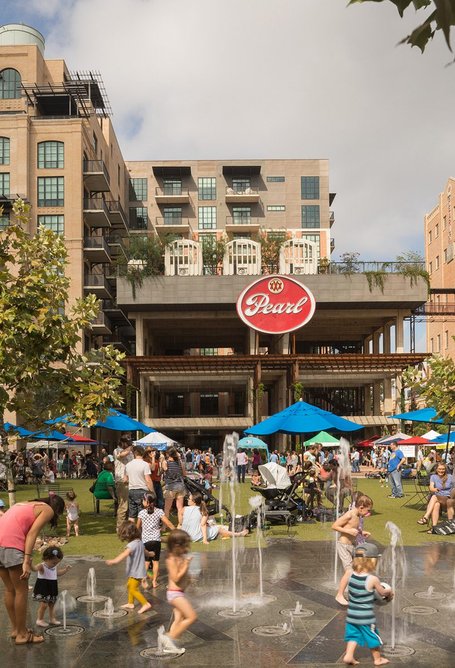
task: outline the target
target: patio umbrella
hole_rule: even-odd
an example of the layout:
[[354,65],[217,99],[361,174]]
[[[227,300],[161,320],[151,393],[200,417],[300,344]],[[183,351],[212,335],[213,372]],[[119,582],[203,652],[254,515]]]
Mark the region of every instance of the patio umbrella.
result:
[[4,427],[7,433],[14,432],[16,432],[20,438],[21,437],[30,436],[33,432],[23,427],[14,425],[14,424],[7,422],[5,424],[4,422]]
[[335,429],[342,431],[354,431],[362,428],[362,426],[305,402],[300,400],[294,404],[246,430],[245,434],[264,435],[275,433],[294,434],[300,434],[318,432],[322,430]]
[[431,441],[437,438],[441,435],[440,433],[434,430],[431,430],[423,434],[423,438],[425,438]]
[[[156,430],[149,427],[143,423],[115,409],[110,408],[106,420],[96,422],[93,427],[103,428],[121,432],[140,431],[146,434]],[[74,422],[74,416],[68,414],[46,421],[46,424],[59,424],[63,423],[69,426],[81,426]]]
[[247,436],[249,437],[244,437],[238,441],[238,447],[248,450],[257,449],[262,449],[266,451],[267,462],[269,458],[269,451],[268,446],[265,442],[258,438],[254,436]]
[[172,439],[161,433],[157,431],[153,431],[151,432],[135,442],[135,444],[146,447],[148,445],[152,445],[158,450],[164,450],[174,445],[176,442]]
[[306,446],[310,446],[314,444],[320,444],[324,447],[334,447],[340,443],[339,439],[324,431],[322,431],[317,434],[303,443]]
[[410,436],[406,434],[401,432],[397,432],[396,434],[383,437],[375,441],[375,445],[386,445],[410,438]]

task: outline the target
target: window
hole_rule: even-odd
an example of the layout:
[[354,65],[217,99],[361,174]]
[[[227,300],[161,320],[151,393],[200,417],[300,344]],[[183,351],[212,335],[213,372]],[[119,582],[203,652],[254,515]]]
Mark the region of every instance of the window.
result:
[[233,213],[233,224],[249,224],[251,220],[251,207],[233,207],[232,211]]
[[216,177],[199,177],[198,182],[198,196],[199,200],[216,200]]
[[430,352],[432,353],[436,352],[434,350],[434,340],[432,337],[430,340]]
[[92,139],[93,137],[93,149],[95,157],[96,159],[98,155],[98,140],[95,133],[93,131]]
[[428,243],[431,244],[432,242],[432,233],[431,229],[428,233]]
[[163,185],[164,195],[182,195],[182,183],[181,179],[164,179]]
[[243,192],[249,188],[251,187],[251,183],[250,178],[233,178],[232,181],[232,187],[234,191],[239,192]]
[[0,173],[0,195],[7,196],[9,196],[10,192],[10,174],[8,173]]
[[0,99],[19,99],[21,96],[21,76],[17,70],[8,68],[9,69],[3,69],[0,73]]
[[267,176],[267,182],[285,182],[285,177],[283,176]]
[[38,168],[46,168],[51,169],[64,167],[64,143],[59,141],[47,141],[38,143]]
[[311,199],[311,200],[320,198],[319,187],[319,176],[301,176],[301,199]]
[[6,137],[0,137],[0,165],[10,165],[10,139]]
[[439,333],[437,336],[437,348],[435,352],[437,352],[437,353],[441,352],[441,336]]
[[443,230],[445,230],[447,225],[447,218],[445,215],[443,218]]
[[207,394],[200,394],[200,415],[203,416],[214,415],[218,415],[218,394],[213,393]]
[[302,228],[320,228],[320,209],[319,205],[302,205],[301,210],[301,214]]
[[445,341],[445,349],[447,350],[449,346],[449,331],[447,330],[445,330],[445,335],[444,333]]
[[38,207],[53,207],[64,206],[64,177],[38,177]]
[[148,189],[147,178],[130,178],[130,201],[144,201],[148,199]]
[[182,224],[182,207],[164,207],[163,211],[164,223],[167,224]]
[[270,211],[281,212],[286,210],[286,206],[284,205],[268,205],[267,207],[267,211]]
[[185,408],[184,395],[176,393],[165,393],[165,414],[168,416],[181,416],[185,415]]
[[317,250],[317,256],[319,259],[320,255],[320,236],[321,235],[318,234],[314,235],[302,235],[302,238],[306,240],[316,244]]
[[217,210],[215,206],[202,206],[198,208],[198,229],[202,230],[205,229],[216,229],[217,225],[217,220],[216,213],[217,215]]
[[444,250],[444,262],[447,263],[448,259],[448,250],[446,247]]
[[130,229],[136,230],[147,229],[148,225],[148,216],[146,207],[129,207],[129,223]]
[[440,255],[436,256],[435,261],[435,270],[436,272],[439,268],[440,264],[440,260],[439,256]]
[[435,238],[438,238],[439,234],[439,224],[436,224],[435,227]]
[[39,226],[42,225],[47,228],[55,232],[56,234],[63,235],[64,231],[64,215],[39,215],[37,221]]
[[429,264],[429,273],[432,274],[433,268],[433,264],[431,261]]
[[0,216],[0,231],[4,230],[9,226],[10,220],[10,216],[9,212],[5,213],[4,211]]
[[237,232],[239,233],[233,233],[233,239],[251,239],[252,237],[251,233]]
[[212,348],[206,347],[204,348],[200,348],[200,355],[203,356],[213,356],[218,354],[218,349],[216,348]]

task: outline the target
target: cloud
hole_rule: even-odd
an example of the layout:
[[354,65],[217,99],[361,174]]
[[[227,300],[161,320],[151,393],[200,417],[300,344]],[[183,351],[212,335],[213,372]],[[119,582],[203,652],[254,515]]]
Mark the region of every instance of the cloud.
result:
[[392,259],[404,250],[423,250],[423,216],[435,205],[448,177],[453,174],[454,104],[453,69],[443,67],[450,57],[442,39],[437,37],[423,56],[415,49],[395,44],[415,26],[415,13],[401,20],[391,3],[373,3],[346,8],[344,0],[67,0],[31,0],[37,21],[46,20],[46,57],[65,59],[70,70],[94,69],[101,72],[114,113],[113,122],[126,159],[329,158],[331,190],[338,193],[334,203],[336,252],[359,251],[365,259]]

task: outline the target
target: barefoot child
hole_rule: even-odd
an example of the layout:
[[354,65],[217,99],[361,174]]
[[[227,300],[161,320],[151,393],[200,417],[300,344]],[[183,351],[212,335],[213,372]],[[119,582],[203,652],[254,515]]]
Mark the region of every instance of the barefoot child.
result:
[[[58,593],[58,577],[65,574],[71,567],[69,565],[61,569],[56,568],[63,558],[63,554],[60,548],[54,546],[50,546],[45,549],[43,553],[43,561],[39,564],[32,567],[32,571],[37,572],[37,579],[34,586],[32,598],[40,603],[37,615],[36,625],[45,629],[50,624],[55,625],[60,625],[60,621],[55,618],[54,608]],[[44,620],[44,615],[47,608],[49,611],[49,623]]]
[[389,663],[387,659],[381,656],[380,649],[382,642],[377,630],[374,609],[375,591],[381,596],[390,599],[394,596],[392,590],[384,588],[381,584],[378,577],[374,574],[377,564],[377,560],[380,555],[375,544],[364,543],[355,548],[352,567],[353,571],[349,577],[348,587],[349,595],[349,601],[346,620],[345,637],[347,644],[343,662],[349,665],[356,665],[360,663],[353,657],[357,646],[366,646],[370,649],[375,667]]
[[344,596],[344,592],[350,575],[352,571],[352,564],[353,554],[355,546],[364,543],[366,539],[370,536],[370,532],[364,531],[363,526],[364,518],[370,514],[373,504],[372,499],[366,495],[360,495],[356,497],[355,506],[346,512],[333,523],[332,529],[340,534],[339,538],[336,545],[338,555],[346,572],[340,582],[336,597],[336,601],[342,605],[347,605],[348,603]]
[[166,563],[168,574],[167,600],[173,608],[173,620],[169,632],[162,635],[162,651],[166,654],[175,654],[179,655],[185,652],[185,648],[178,648],[173,641],[177,639],[197,620],[197,615],[185,595],[185,589],[189,582],[188,569],[192,558],[187,556],[191,542],[190,536],[184,531],[177,529],[169,533],[167,544],[168,549]]
[[65,504],[67,517],[67,521],[66,536],[69,537],[71,530],[71,526],[74,526],[75,535],[78,536],[79,534],[79,527],[78,523],[79,517],[79,506],[76,500],[77,496],[73,490],[71,490],[66,493],[66,499]]
[[[147,555],[153,553],[152,561],[153,575],[152,585],[155,589],[158,585],[159,564],[161,549],[161,523],[172,530],[176,528],[165,515],[162,509],[155,507],[156,499],[155,494],[149,493],[145,493],[143,501],[144,509],[139,512],[137,522],[137,527],[142,533],[142,541]],[[146,572],[148,569],[149,563],[149,559],[146,559]],[[147,582],[145,579],[143,585],[147,587]]]
[[126,521],[120,527],[118,533],[120,540],[127,542],[126,549],[115,558],[104,563],[109,566],[116,565],[127,558],[126,572],[127,578],[128,603],[121,606],[121,608],[134,610],[134,600],[137,599],[141,606],[137,614],[141,614],[151,609],[151,605],[145,598],[139,589],[142,580],[146,577],[145,558],[145,552],[143,544],[141,540],[141,532],[132,522]]

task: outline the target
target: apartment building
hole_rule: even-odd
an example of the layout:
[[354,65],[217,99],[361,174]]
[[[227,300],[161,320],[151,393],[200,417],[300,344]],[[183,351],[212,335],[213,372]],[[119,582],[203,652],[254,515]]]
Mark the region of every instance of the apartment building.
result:
[[[219,445],[227,431],[240,431],[291,403],[297,393],[306,400],[353,419],[373,431],[392,422],[386,417],[400,407],[400,372],[410,364],[420,363],[424,356],[409,352],[403,322],[426,301],[426,284],[420,279],[413,281],[393,271],[375,284],[370,273],[332,261],[335,196],[329,186],[329,164],[327,159],[277,160],[239,160],[125,161],[112,125],[109,101],[100,75],[95,71],[69,71],[64,61],[44,58],[44,37],[37,31],[21,24],[0,27],[0,200],[4,208],[0,226],[8,226],[12,203],[18,195],[31,204],[31,232],[39,225],[49,226],[63,236],[69,253],[70,299],[94,292],[101,300],[102,310],[92,329],[84,332],[83,347],[88,348],[110,342],[126,352],[127,408],[156,428],[189,445]],[[240,293],[258,277],[273,274],[292,277],[313,292],[317,310],[309,323],[296,331],[278,336],[253,330],[239,318],[235,306]]]
[[431,286],[429,301],[422,310],[425,314],[427,326],[427,348],[429,352],[451,357],[455,359],[455,342],[453,338],[455,334],[455,178],[450,177],[447,182],[443,191],[439,195],[437,204],[425,217],[425,247],[426,265],[430,276]]

